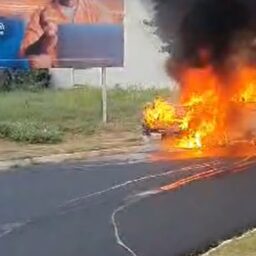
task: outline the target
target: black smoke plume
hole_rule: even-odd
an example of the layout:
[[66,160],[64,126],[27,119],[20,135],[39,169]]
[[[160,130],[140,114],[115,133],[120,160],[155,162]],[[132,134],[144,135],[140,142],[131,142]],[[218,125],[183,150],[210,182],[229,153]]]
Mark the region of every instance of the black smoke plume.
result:
[[[256,0],[152,0],[155,4],[155,23],[158,28],[158,32],[163,41],[168,43],[171,54],[171,65],[177,66],[183,65],[196,66],[204,65],[205,59],[215,66],[224,66],[230,56],[235,55],[240,48],[248,49],[251,48],[252,52],[248,55],[253,56],[254,43],[254,39],[256,32],[255,26],[256,22]],[[204,51],[209,53],[208,56],[204,54]],[[171,66],[170,69],[174,68]]]

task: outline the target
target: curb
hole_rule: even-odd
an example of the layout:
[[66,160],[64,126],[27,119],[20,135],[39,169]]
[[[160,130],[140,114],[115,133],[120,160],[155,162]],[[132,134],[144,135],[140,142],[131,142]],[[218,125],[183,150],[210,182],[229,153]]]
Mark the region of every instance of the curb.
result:
[[246,238],[255,233],[256,233],[256,229],[252,229],[241,235],[228,240],[224,241],[221,243],[216,247],[211,249],[207,252],[201,255],[202,256],[209,256],[214,253],[218,250],[223,248],[224,246],[229,245],[234,242],[239,241]]
[[71,153],[59,154],[54,154],[46,156],[36,157],[32,157],[17,159],[6,160],[0,161],[0,171],[6,171],[10,169],[21,167],[27,167],[25,166],[44,164],[51,163],[55,164],[60,163],[67,161],[86,160],[93,158],[108,156],[113,156],[123,154],[127,154],[132,152],[135,153],[140,153],[144,151],[145,149],[145,145],[136,145],[138,146],[133,146],[117,148],[88,151]]

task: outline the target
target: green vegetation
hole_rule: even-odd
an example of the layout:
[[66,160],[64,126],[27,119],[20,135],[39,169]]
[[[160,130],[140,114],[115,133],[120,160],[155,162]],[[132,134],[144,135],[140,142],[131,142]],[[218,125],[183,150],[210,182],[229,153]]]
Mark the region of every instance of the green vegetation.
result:
[[25,142],[33,144],[38,143],[56,143],[61,141],[62,139],[62,133],[57,127],[51,126],[41,123],[26,121],[22,122],[18,121],[20,122],[0,122],[0,137],[3,138],[8,138],[15,141],[20,142]]
[[50,75],[48,70],[42,70],[44,69],[36,70],[21,70],[9,69],[11,70],[0,69],[0,91],[11,91],[19,89],[31,91],[36,91],[45,88],[49,87],[50,79]]
[[256,254],[256,232],[253,232],[240,239],[236,239],[230,243],[226,244],[227,245],[222,246],[208,255],[209,256],[255,256]]
[[119,131],[131,131],[138,132],[140,128],[140,121],[142,108],[146,102],[150,101],[158,95],[163,96],[169,96],[169,90],[165,89],[157,90],[153,89],[141,90],[134,88],[126,90],[117,88],[108,91],[108,107],[109,121],[108,125],[104,126],[101,121],[101,89],[87,87],[82,89],[76,89],[67,91],[41,90],[33,92],[21,90],[21,91],[2,92],[0,95],[0,137],[19,142],[32,143],[56,143],[64,140],[66,135],[82,135],[87,136],[102,131],[118,132]]

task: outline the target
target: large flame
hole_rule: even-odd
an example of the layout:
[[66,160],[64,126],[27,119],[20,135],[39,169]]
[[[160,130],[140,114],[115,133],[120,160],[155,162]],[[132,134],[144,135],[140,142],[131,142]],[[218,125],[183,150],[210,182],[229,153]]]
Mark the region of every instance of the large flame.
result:
[[213,67],[209,66],[204,68],[189,68],[182,74],[181,85],[182,91],[179,108],[163,99],[157,98],[153,103],[146,106],[144,113],[144,122],[147,127],[152,130],[159,130],[172,131],[173,127],[178,127],[179,133],[171,139],[171,145],[175,147],[184,148],[202,148],[214,145],[222,145],[228,143],[232,134],[239,131],[245,134],[250,128],[247,121],[245,128],[244,113],[247,108],[247,103],[256,103],[256,71],[253,67],[244,66],[238,68],[229,75],[225,76],[217,75]]

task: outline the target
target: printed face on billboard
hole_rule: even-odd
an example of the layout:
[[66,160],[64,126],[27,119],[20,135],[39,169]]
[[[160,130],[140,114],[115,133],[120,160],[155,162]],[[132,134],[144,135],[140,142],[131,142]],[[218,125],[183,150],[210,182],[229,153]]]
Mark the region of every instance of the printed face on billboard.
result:
[[92,67],[119,67],[123,66],[124,45],[124,31],[123,27],[124,9],[123,0],[10,0],[1,0],[0,5],[0,67],[9,68],[40,68],[63,67],[85,68]]

